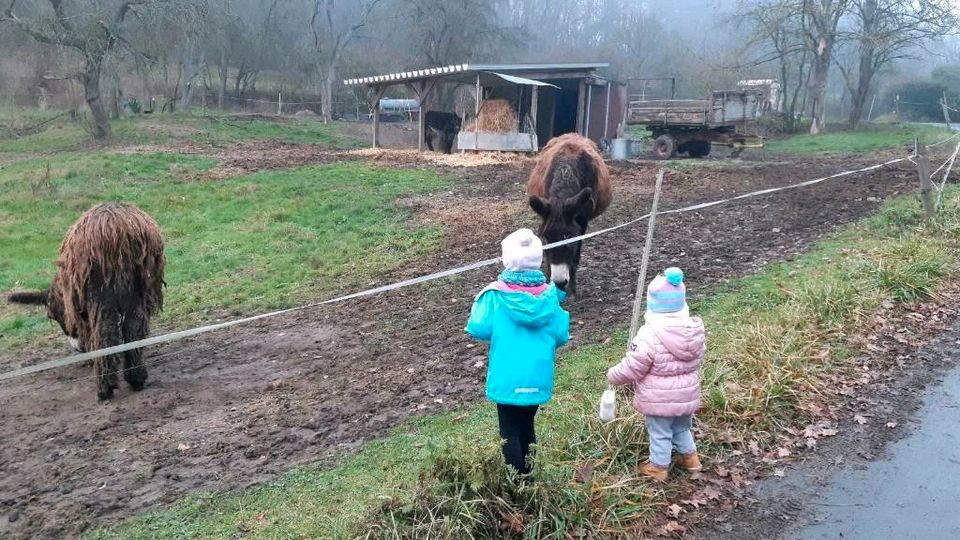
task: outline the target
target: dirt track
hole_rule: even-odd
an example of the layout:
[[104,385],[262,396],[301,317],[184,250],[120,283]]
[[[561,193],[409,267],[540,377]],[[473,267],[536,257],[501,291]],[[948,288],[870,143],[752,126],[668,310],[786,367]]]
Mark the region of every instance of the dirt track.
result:
[[[351,450],[411,416],[480,401],[483,370],[473,365],[485,357],[482,348],[472,348],[462,329],[474,293],[496,274],[490,267],[446,281],[211,334],[149,351],[150,384],[138,395],[123,390],[113,402],[96,404],[88,369],[78,366],[0,385],[0,408],[5,416],[0,431],[0,536],[60,538],[164,504],[197,489],[231,490],[269,479],[295,464],[320,460]],[[887,170],[659,220],[652,269],[676,262],[686,270],[691,288],[700,289],[751,272],[769,262],[793,256],[824,233],[873,211],[883,198],[915,188],[911,166],[898,164]],[[379,284],[496,255],[500,238],[519,224],[533,224],[531,213],[524,210],[522,191],[529,164],[457,168],[435,166],[462,178],[455,193],[407,202],[426,220],[444,224],[447,240],[439,254],[381,278]],[[645,232],[640,225],[591,240],[585,245],[579,296],[569,307],[575,320],[574,344],[597,340],[627,319]],[[669,173],[661,206],[666,209],[803,180],[878,161],[873,159],[813,159],[803,162],[689,168]],[[592,227],[604,227],[647,212],[656,164],[636,163],[615,166],[615,203]],[[424,167],[420,162],[390,160],[393,166]],[[4,370],[13,359],[0,358]]]

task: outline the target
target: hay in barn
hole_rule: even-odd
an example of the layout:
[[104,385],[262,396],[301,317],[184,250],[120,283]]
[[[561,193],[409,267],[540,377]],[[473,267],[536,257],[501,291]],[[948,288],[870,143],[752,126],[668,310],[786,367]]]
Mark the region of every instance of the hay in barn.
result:
[[[516,113],[509,101],[500,99],[488,100],[483,103],[479,117],[479,127],[481,132],[516,132],[518,129],[518,122]],[[469,123],[465,131],[472,132],[476,131],[477,121]]]

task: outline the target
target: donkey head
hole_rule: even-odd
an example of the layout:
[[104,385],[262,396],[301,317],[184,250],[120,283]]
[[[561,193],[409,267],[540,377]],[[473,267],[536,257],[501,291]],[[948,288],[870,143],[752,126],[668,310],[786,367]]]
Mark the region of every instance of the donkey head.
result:
[[[593,189],[585,188],[575,195],[567,198],[552,197],[548,199],[534,195],[529,198],[529,204],[542,220],[538,233],[548,243],[554,243],[578,236],[584,233],[593,209]],[[567,284],[571,284],[571,292],[574,292],[575,274],[579,261],[580,241],[549,249],[545,255],[550,268],[550,279],[560,288],[566,290]]]
[[78,332],[75,328],[67,328],[66,321],[62,299],[60,295],[55,293],[52,289],[40,291],[28,291],[12,293],[8,296],[9,302],[18,304],[33,305],[41,305],[46,307],[48,319],[49,318],[57,322],[66,336],[70,346],[74,351],[83,352],[84,348],[81,343]]

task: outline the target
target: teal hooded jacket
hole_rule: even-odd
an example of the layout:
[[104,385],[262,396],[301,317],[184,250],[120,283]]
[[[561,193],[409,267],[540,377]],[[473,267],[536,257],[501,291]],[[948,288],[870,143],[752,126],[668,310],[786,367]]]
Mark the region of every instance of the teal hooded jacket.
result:
[[544,404],[550,400],[553,392],[556,349],[569,341],[570,316],[560,305],[566,295],[551,283],[538,294],[512,289],[501,281],[486,288],[476,297],[466,329],[467,333],[479,340],[490,342],[490,349],[486,391],[487,399],[500,404],[528,406]]

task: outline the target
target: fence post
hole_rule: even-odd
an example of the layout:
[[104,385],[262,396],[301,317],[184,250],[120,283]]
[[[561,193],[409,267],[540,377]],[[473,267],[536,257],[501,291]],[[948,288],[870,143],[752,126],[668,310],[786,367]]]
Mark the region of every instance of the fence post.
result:
[[933,189],[929,159],[926,153],[926,148],[917,137],[915,140],[917,167],[920,184],[920,192],[923,205],[925,219],[928,220],[934,215],[934,204],[932,194]]
[[661,168],[658,172],[656,182],[654,196],[649,218],[645,245],[641,263],[641,267],[635,295],[629,340],[632,340],[639,328],[639,323],[643,310],[643,306],[645,298],[645,283],[650,252],[652,248],[652,244],[660,194],[665,170]]
[[277,114],[278,116],[282,115],[282,93],[278,93],[278,110]]

